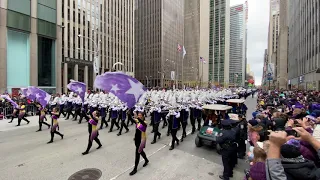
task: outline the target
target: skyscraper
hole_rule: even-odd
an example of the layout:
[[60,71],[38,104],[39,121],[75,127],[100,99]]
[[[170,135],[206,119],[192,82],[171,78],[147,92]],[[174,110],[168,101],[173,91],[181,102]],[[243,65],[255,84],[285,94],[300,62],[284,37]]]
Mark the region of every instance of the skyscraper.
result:
[[209,40],[207,37],[209,33],[210,4],[210,0],[185,0],[184,21],[184,45],[186,49],[187,53],[183,61],[183,66],[184,84],[187,86],[197,86],[208,87],[208,64],[207,60],[209,59]]
[[289,88],[295,89],[300,88],[300,89],[319,90],[320,88],[319,60],[320,50],[319,42],[320,32],[320,20],[319,16],[320,2],[318,1],[293,1],[289,0],[289,14],[288,18],[289,22],[288,28],[289,26],[288,65],[288,79]]
[[230,56],[229,73],[229,85],[238,86],[244,86],[245,82],[246,77],[245,79],[246,73],[245,75],[246,61],[246,39],[247,41],[246,34],[246,9],[245,4],[239,4],[241,5],[237,5],[230,7]]
[[229,80],[229,57],[230,35],[230,0],[210,0],[210,22],[209,45],[209,80],[212,84],[217,85],[224,86],[228,86]]
[[[275,63],[276,58],[272,58],[272,56],[276,56],[277,45],[277,41],[279,33],[280,26],[279,15],[279,10],[280,4],[279,0],[270,0],[270,9],[269,22],[268,41],[268,49],[269,63],[271,63],[275,64],[276,62]],[[273,59],[275,60],[272,60]]]
[[277,81],[276,85],[277,89],[287,89],[288,73],[288,69],[287,65],[288,61],[288,22],[287,18],[288,10],[288,0],[282,0],[280,1],[279,22],[280,26],[278,40],[277,52],[277,56],[275,66],[275,71],[277,76],[275,78]]
[[178,52],[177,49],[178,45],[182,48],[184,41],[184,0],[158,0],[152,1],[140,0],[136,0],[135,11],[135,77],[148,87],[155,86],[172,87],[175,82],[182,86],[183,73],[182,69],[183,65],[183,60],[182,52]]
[[[88,88],[92,89],[94,80],[96,75],[104,72],[113,70],[125,72],[130,75],[134,76],[134,2],[125,0],[62,0],[62,23],[63,29],[62,34],[63,38],[61,51],[63,59],[62,68],[62,79],[64,91],[67,91],[67,85],[70,79],[81,81],[86,83]],[[94,71],[94,62],[95,58],[97,63]]]
[[61,47],[61,19],[59,18],[61,14],[61,0],[52,0],[48,1],[42,0],[1,0],[0,3],[0,74],[0,92],[4,92],[6,90],[14,94],[18,93],[18,89],[22,87],[33,86],[38,86],[50,92],[61,92],[61,82],[59,77],[60,73],[61,59],[61,54],[59,50]]

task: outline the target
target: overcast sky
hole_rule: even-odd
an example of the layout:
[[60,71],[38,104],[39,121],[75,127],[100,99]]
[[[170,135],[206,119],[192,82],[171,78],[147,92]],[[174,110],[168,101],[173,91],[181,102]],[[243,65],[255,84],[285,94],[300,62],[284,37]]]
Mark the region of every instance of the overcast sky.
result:
[[[255,85],[260,85],[261,84],[263,65],[264,52],[267,48],[268,40],[269,14],[269,0],[248,0],[248,4],[249,14],[247,27],[248,31],[247,52],[247,56],[248,60],[247,63],[250,64],[251,71],[253,71],[255,76]],[[230,0],[230,6],[245,3],[245,0]]]

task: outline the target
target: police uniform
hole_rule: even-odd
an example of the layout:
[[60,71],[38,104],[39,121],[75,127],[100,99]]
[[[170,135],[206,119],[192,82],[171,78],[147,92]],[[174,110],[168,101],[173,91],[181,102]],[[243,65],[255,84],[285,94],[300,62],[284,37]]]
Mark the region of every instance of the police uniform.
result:
[[239,129],[239,133],[238,150],[238,157],[241,159],[243,159],[245,155],[246,151],[246,143],[245,143],[247,139],[248,136],[247,131],[248,133],[247,122],[246,120],[243,116],[242,121],[241,119],[238,125],[237,125]]
[[225,120],[222,120],[221,124],[223,128],[223,129],[217,138],[216,142],[221,146],[222,150],[221,152],[223,165],[224,166],[223,175],[219,175],[220,179],[229,180],[230,177],[233,177],[233,174],[234,160],[232,160],[234,152],[236,154],[237,149],[236,138],[236,132],[231,128],[232,122],[232,120],[228,119]]

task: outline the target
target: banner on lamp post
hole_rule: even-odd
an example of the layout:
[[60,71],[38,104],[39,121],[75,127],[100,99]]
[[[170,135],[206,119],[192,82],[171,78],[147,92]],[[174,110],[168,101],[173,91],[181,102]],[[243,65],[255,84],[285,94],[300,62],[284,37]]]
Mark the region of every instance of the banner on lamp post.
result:
[[175,80],[175,71],[171,71],[171,80]]
[[93,68],[94,68],[94,72],[99,74],[99,57],[95,56],[97,57],[94,57]]

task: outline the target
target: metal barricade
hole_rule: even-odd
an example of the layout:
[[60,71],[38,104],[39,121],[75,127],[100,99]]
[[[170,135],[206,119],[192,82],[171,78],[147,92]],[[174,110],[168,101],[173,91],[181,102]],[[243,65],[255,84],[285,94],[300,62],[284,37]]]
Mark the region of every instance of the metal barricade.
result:
[[5,111],[5,108],[1,107],[0,110],[0,120],[8,119],[6,117]]
[[36,109],[34,105],[32,104],[28,105],[26,107],[26,112],[29,116],[33,116],[36,115]]
[[12,115],[13,111],[13,107],[11,106],[7,106],[5,109],[4,113],[6,118],[10,118]]

